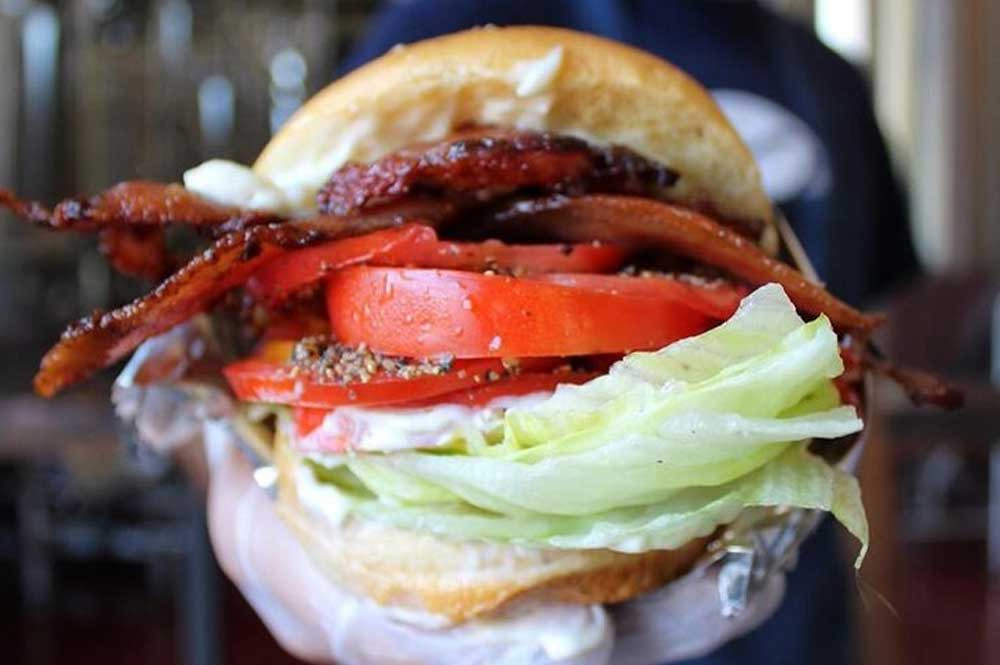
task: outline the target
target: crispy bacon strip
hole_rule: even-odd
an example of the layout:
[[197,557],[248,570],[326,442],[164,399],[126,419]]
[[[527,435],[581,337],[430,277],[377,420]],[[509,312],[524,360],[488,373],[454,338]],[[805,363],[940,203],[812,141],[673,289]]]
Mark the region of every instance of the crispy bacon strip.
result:
[[0,207],[9,207],[17,216],[50,229],[100,233],[100,248],[111,264],[122,273],[154,281],[165,278],[179,263],[169,254],[163,229],[170,224],[185,225],[217,235],[258,225],[282,221],[282,217],[273,213],[218,205],[204,199],[177,184],[134,181],[122,183],[88,199],[66,199],[50,210],[38,202],[21,200],[8,190],[0,190]]
[[767,255],[753,242],[707,217],[687,209],[660,202],[634,197],[591,195],[574,198],[559,196],[514,203],[498,211],[489,224],[493,226],[539,230],[566,242],[604,241],[630,245],[640,248],[661,248],[704,262],[755,285],[773,282],[780,283],[798,308],[813,314],[826,314],[835,326],[844,331],[870,332],[884,321],[884,316],[864,314],[836,298],[819,285],[807,279],[794,268]]
[[[965,400],[964,390],[932,374],[915,368],[902,366],[889,362],[874,343],[856,339],[849,335],[841,339],[841,356],[844,362],[845,370],[836,380],[841,391],[843,402],[859,406],[864,377],[869,372],[874,372],[892,380],[905,392],[912,403],[917,406],[931,405],[946,410],[954,410],[962,407]],[[843,399],[845,393],[855,399]]]
[[[179,185],[134,181],[119,184],[87,200],[66,199],[51,210],[37,202],[20,199],[7,189],[0,189],[0,207],[7,207],[17,216],[50,229],[100,233],[100,248],[114,267],[122,273],[155,281],[161,280],[177,267],[178,262],[167,250],[164,228],[172,224],[184,225],[219,236],[261,225],[279,223],[286,220],[274,213],[220,206],[195,195]],[[418,218],[432,223],[454,217],[462,209],[452,200],[410,197],[384,206],[372,206],[363,216],[367,223],[389,225],[405,220]],[[350,223],[356,223],[360,216],[355,215]]]
[[100,230],[99,243],[100,251],[117,271],[123,274],[141,278],[156,283],[168,276],[177,266],[177,262],[168,249],[164,230],[160,228],[140,227],[129,228],[113,227]]
[[965,398],[963,390],[930,373],[915,368],[902,366],[889,362],[875,345],[871,343],[860,346],[849,339],[842,347],[842,355],[848,370],[845,375],[853,370],[858,376],[858,382],[863,371],[870,370],[891,379],[905,392],[912,403],[917,406],[932,405],[945,410],[954,410],[963,406]]
[[932,405],[945,410],[953,410],[961,408],[965,401],[964,392],[959,388],[930,373],[910,367],[899,366],[874,356],[869,352],[864,359],[863,365],[891,379],[904,390],[912,403],[917,406]]
[[19,198],[11,191],[4,188],[0,188],[0,208],[6,207],[17,216],[33,223],[47,225],[51,215],[50,211],[41,203],[33,201],[26,201]]
[[215,204],[191,192],[180,185],[140,181],[123,182],[88,199],[76,198],[63,200],[51,211],[38,202],[20,200],[8,190],[0,190],[0,206],[6,206],[19,216],[40,225],[55,229],[87,232],[119,227],[160,227],[177,224],[223,233],[258,225],[280,222],[284,218],[274,213],[237,208]]
[[594,147],[579,139],[551,134],[486,128],[478,128],[458,133],[440,141],[409,146],[369,164],[349,164],[335,172],[319,195],[320,211],[332,214],[349,214],[369,207],[400,200],[415,193],[453,198],[469,198],[479,204],[528,189],[535,194],[550,192],[573,194],[593,191],[662,196],[677,180],[678,174],[671,169],[654,163],[626,149]]
[[249,277],[255,269],[280,252],[283,244],[291,246],[302,241],[302,236],[279,226],[261,226],[224,236],[150,293],[122,307],[107,313],[99,311],[74,323],[65,331],[56,345],[45,354],[34,380],[35,392],[46,397],[51,397],[69,385],[86,378],[97,370],[114,362],[132,351],[144,340],[169,329],[212,305],[217,299]]
[[[130,225],[127,219],[125,224],[106,226],[100,229],[100,249],[115,269],[122,273],[154,281],[160,280],[169,274],[176,264],[167,249],[163,228]],[[79,204],[64,202],[53,212],[39,202],[22,200],[14,195],[10,190],[0,189],[0,208],[7,207],[16,215],[28,221],[49,228],[64,229],[73,227],[64,210]],[[95,226],[87,224],[85,230],[96,230]]]
[[[107,313],[99,311],[74,323],[63,334],[60,340],[44,357],[34,381],[36,393],[49,397],[130,353],[143,341],[165,331],[214,305],[224,294],[242,284],[264,263],[286,251],[320,241],[365,234],[406,220],[401,208],[373,215],[360,217],[326,217],[252,227],[222,236],[208,249],[197,256],[153,291],[129,304]],[[434,225],[453,211],[448,204],[436,203],[431,206],[408,206],[409,211],[423,210],[432,218],[420,222]]]

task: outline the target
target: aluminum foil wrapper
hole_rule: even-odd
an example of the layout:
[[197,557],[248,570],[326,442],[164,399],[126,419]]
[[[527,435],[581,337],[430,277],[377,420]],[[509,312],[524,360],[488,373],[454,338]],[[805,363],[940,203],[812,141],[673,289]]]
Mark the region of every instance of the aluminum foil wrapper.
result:
[[[132,444],[146,446],[161,454],[166,454],[180,446],[190,443],[202,443],[205,424],[212,423],[233,430],[232,442],[240,447],[257,469],[266,469],[268,465],[267,453],[242,425],[237,406],[225,386],[217,382],[224,354],[208,317],[203,315],[193,319],[143,343],[135,352],[112,386],[112,399],[117,415],[127,427],[126,440]],[[206,452],[210,461],[219,454],[206,442]],[[260,474],[261,479],[267,476],[266,471]]]
[[[700,656],[755,628],[775,612],[784,592],[784,574],[795,565],[799,546],[813,532],[823,515],[817,511],[798,509],[747,509],[711,543],[702,559],[690,573],[659,590],[621,604],[598,609],[611,625],[598,648],[568,659],[547,657],[541,650],[527,663],[586,663],[624,665],[650,665]],[[201,439],[206,422],[217,435],[205,444],[209,462],[221,455],[220,446],[235,445],[247,455],[254,469],[254,481],[265,491],[273,494],[276,475],[265,450],[223,386],[206,381],[213,373],[202,370],[203,379],[197,378],[199,368],[213,365],[216,379],[221,351],[207,318],[198,318],[141,345],[117,380],[112,393],[117,412],[130,429],[134,438],[160,452]],[[468,631],[454,627],[452,636],[442,641],[442,630],[430,631],[398,622],[371,609],[369,614],[354,612],[351,619],[381,626],[399,636],[405,634],[416,650],[413,657],[398,662],[443,662],[439,651],[417,656],[422,637],[430,644],[459,644]],[[853,472],[864,444],[859,438],[849,444],[838,465]],[[369,663],[364,657],[339,654],[344,662]],[[499,662],[499,650],[482,662]],[[258,607],[258,612],[265,617],[274,608]],[[367,641],[375,640],[376,633],[368,632]]]

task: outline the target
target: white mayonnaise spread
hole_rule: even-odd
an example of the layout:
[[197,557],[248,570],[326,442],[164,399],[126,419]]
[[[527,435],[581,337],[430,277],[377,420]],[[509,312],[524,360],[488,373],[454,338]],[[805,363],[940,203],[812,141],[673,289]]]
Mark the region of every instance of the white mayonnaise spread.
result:
[[515,88],[515,94],[519,97],[529,97],[546,92],[558,73],[563,61],[563,46],[556,46],[546,55],[537,59],[520,61],[513,66],[511,73],[511,78]]
[[212,159],[185,172],[183,176],[184,185],[189,190],[218,204],[284,213],[289,212],[291,207],[285,193],[270,181],[247,167],[231,161],[219,159]]
[[455,404],[443,404],[420,408],[379,408],[341,407],[330,411],[319,427],[308,435],[295,439],[295,448],[301,453],[332,452],[331,442],[348,442],[352,450],[370,452],[390,452],[409,449],[442,447],[448,445],[457,437],[482,435],[501,425],[504,411],[513,407],[530,408],[551,396],[552,392],[543,391],[526,395],[500,397],[481,407],[472,407]]
[[[367,163],[412,142],[440,140],[471,117],[482,123],[535,131],[551,129],[547,120],[553,101],[550,87],[558,75],[564,60],[563,46],[556,46],[543,56],[514,63],[505,77],[454,93],[430,90],[424,103],[408,102],[406,106],[379,114],[348,114],[342,118],[326,117],[310,120],[317,123],[315,142],[294,146],[295,154],[281,157],[280,162],[288,166],[269,174],[269,179],[245,167],[221,160],[212,160],[185,173],[184,182],[187,188],[205,197],[222,203],[289,213],[308,214],[316,209],[315,195],[333,172],[349,161]],[[595,143],[601,143],[569,126],[558,130]]]
[[317,481],[313,470],[301,464],[295,468],[295,483],[296,493],[301,504],[309,513],[335,527],[342,525],[347,517],[351,508],[352,501],[334,487]]

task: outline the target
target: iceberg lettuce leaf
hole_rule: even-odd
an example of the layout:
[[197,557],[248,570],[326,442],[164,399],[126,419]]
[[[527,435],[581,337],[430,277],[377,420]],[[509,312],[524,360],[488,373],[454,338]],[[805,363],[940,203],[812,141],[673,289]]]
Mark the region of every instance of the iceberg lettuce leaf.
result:
[[[811,454],[801,444],[790,447],[765,465],[746,475],[720,486],[686,488],[659,502],[581,516],[565,516],[541,513],[512,515],[485,511],[466,503],[430,505],[408,505],[390,504],[345,493],[346,498],[353,498],[352,512],[362,517],[402,528],[431,531],[445,537],[460,539],[477,539],[523,545],[562,548],[604,548],[627,552],[679,547],[693,538],[710,534],[720,525],[730,522],[745,508],[759,506],[794,506],[832,512],[862,546],[856,563],[861,562],[869,542],[868,527],[857,482],[854,477]],[[332,491],[339,489],[334,485],[327,485]]]
[[842,406],[832,380],[843,371],[837,338],[826,316],[804,323],[779,285],[767,285],[746,297],[733,317],[713,330],[650,353],[633,353],[614,365],[608,374],[580,386],[561,385],[551,397],[537,404],[509,409],[504,416],[501,444],[458,447],[450,453],[411,451],[353,454],[340,460],[373,495],[356,501],[353,509],[366,517],[458,538],[476,538],[553,547],[594,547],[629,551],[676,546],[731,520],[745,507],[784,505],[831,511],[867,547],[867,529],[856,480],[804,450],[809,440],[838,438],[858,432],[863,426],[852,407]]

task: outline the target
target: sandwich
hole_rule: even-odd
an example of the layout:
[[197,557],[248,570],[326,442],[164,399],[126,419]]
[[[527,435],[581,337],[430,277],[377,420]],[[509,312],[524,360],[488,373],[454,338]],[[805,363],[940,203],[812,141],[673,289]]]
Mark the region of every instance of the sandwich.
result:
[[[523,599],[578,604],[618,603],[662,587],[690,569],[745,510],[798,507],[830,512],[860,541],[862,559],[869,533],[856,480],[835,464],[861,432],[865,373],[883,370],[900,380],[917,400],[949,404],[956,395],[938,381],[891,367],[873,352],[869,339],[884,317],[856,310],[801,271],[749,151],[706,91],[684,73],[652,55],[591,35],[542,27],[485,28],[400,47],[332,84],[303,106],[268,144],[252,168],[216,159],[184,173],[184,184],[125,182],[93,197],[63,201],[53,209],[0,192],[0,203],[47,229],[98,232],[102,249],[117,269],[161,283],[131,304],[75,322],[42,360],[34,388],[47,397],[128,355],[145,341],[206,314],[235,341],[207,380],[222,385],[235,404],[231,417],[250,424],[277,471],[279,512],[317,565],[335,584],[383,606],[460,623],[487,617]],[[203,242],[204,250],[181,257],[170,240],[178,229]]]

